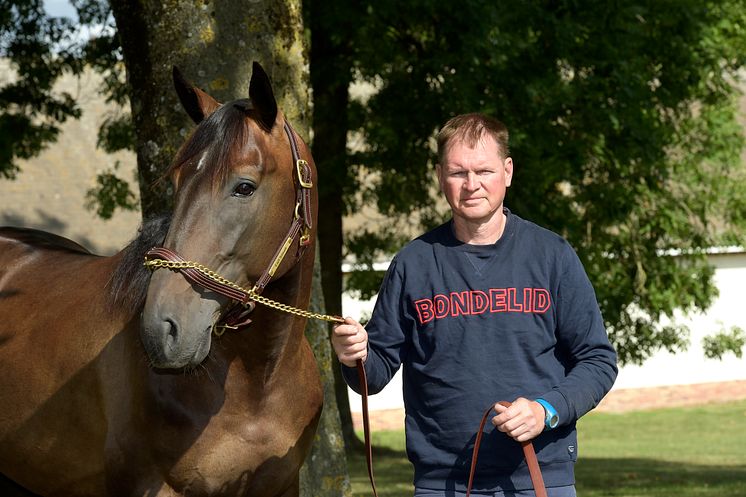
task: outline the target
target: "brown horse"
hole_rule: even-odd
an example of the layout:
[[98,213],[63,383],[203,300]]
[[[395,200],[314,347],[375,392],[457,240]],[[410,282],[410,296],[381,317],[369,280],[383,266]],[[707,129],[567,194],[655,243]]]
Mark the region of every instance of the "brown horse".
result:
[[215,334],[215,323],[225,323],[233,303],[219,291],[198,286],[178,271],[163,269],[152,273],[143,267],[144,255],[154,245],[206,266],[245,289],[262,280],[263,296],[304,309],[309,303],[314,252],[316,204],[315,169],[307,146],[295,135],[278,109],[266,73],[255,63],[249,91],[250,98],[222,104],[173,73],[181,103],[199,126],[179,151],[170,171],[176,194],[173,217],[146,223],[135,241],[114,257],[96,257],[75,243],[44,232],[11,228],[0,230],[0,471],[4,478],[0,485],[45,496],[298,496],[299,470],[312,442],[322,403],[322,392],[312,351],[304,336],[305,319],[260,305],[251,313],[249,326],[244,311],[237,323],[239,330]]

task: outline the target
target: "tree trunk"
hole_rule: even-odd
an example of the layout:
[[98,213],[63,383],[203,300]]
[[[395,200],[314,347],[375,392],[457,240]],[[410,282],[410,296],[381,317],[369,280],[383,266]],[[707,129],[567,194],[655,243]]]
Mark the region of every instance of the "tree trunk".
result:
[[[247,97],[252,61],[259,61],[270,76],[279,105],[296,130],[307,139],[309,134],[307,53],[303,43],[303,26],[300,0],[216,0],[201,2],[178,0],[168,2],[111,0],[121,40],[130,88],[132,115],[136,131],[136,146],[143,216],[148,217],[171,208],[171,191],[167,181],[158,181],[193,126],[187,115],[181,108],[171,80],[172,66],[178,66],[185,77],[221,101]],[[330,361],[331,354],[326,325],[322,323],[308,323],[307,334],[315,351],[325,388],[325,406],[313,449],[301,474],[303,496],[338,496],[351,494],[333,385]],[[318,313],[324,311],[317,266],[313,306]]]
[[166,182],[158,182],[178,148],[192,127],[192,123],[181,109],[171,81],[171,66],[178,66],[186,77],[221,101],[247,96],[252,62],[258,60],[272,78],[276,97],[288,117],[299,131],[308,130],[308,89],[300,2],[295,0],[260,0],[191,2],[183,0],[169,2],[112,0],[111,4],[117,21],[131,92],[132,116],[136,131],[136,144],[143,213],[148,216],[168,208],[170,196]]
[[[342,269],[344,240],[343,236],[344,192],[348,175],[347,150],[346,151],[348,125],[347,110],[349,99],[348,89],[351,81],[352,63],[347,37],[333,32],[328,25],[334,17],[335,6],[322,2],[309,2],[311,37],[311,54],[310,58],[311,76],[314,97],[313,118],[314,138],[312,147],[314,156],[318,164],[323,164],[319,171],[319,196],[320,211],[325,215],[319,221],[318,235],[319,239],[322,286],[327,310],[330,314],[342,315],[343,274]],[[335,355],[332,359],[336,400],[339,410],[344,441],[347,451],[362,449],[362,444],[355,434],[350,411],[347,386],[342,377],[339,363]]]
[[[306,497],[352,495],[346,460],[343,456],[345,451],[344,441],[340,428],[340,411],[337,405],[333,370],[335,363],[328,338],[328,328],[325,322],[310,319],[306,329],[306,335],[315,353],[324,389],[324,408],[313,447],[301,472],[302,480],[313,484],[301,485],[301,496]],[[317,249],[310,309],[312,312],[323,313],[325,308],[320,276],[319,250]]]

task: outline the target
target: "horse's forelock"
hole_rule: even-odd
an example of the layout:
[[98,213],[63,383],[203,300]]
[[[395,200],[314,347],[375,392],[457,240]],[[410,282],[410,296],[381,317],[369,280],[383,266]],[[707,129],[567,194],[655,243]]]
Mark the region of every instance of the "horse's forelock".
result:
[[193,163],[196,168],[198,163],[204,164],[205,169],[199,173],[210,175],[213,187],[219,187],[228,175],[250,133],[250,129],[247,119],[253,110],[250,100],[237,100],[223,105],[200,124],[179,150],[165,176],[170,176],[175,172]]

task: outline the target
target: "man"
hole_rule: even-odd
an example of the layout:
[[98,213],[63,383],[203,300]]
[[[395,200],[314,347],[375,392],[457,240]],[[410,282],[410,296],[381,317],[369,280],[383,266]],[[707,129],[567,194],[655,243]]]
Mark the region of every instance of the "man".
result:
[[509,155],[507,128],[498,121],[479,114],[467,114],[451,119],[438,134],[438,181],[452,212],[452,220],[412,241],[395,256],[383,282],[367,330],[351,318],[335,328],[331,338],[346,380],[354,390],[359,388],[354,362],[363,359],[371,393],[381,391],[402,364],[408,455],[414,466],[415,497],[464,495],[476,429],[486,406],[504,399],[513,402],[509,409],[495,403],[494,427],[483,439],[474,487],[475,495],[510,496],[534,495],[519,441],[533,440],[550,497],[574,496],[574,463],[577,457],[576,421],[602,399],[617,378],[616,355],[607,337],[595,294],[575,251],[561,237],[518,217],[502,205],[513,175],[513,162]]

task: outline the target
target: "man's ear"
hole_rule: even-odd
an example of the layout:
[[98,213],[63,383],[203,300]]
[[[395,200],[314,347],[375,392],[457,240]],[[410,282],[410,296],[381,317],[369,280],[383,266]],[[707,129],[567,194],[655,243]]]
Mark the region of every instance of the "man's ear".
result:
[[440,191],[443,192],[444,176],[444,172],[443,168],[440,163],[436,163],[435,168]]
[[507,157],[503,163],[504,165],[505,183],[506,187],[511,186],[513,173],[513,161],[511,157]]
[[216,110],[221,104],[208,94],[193,85],[185,79],[177,67],[174,66],[172,72],[175,89],[183,107],[191,118],[197,125],[201,122]]

